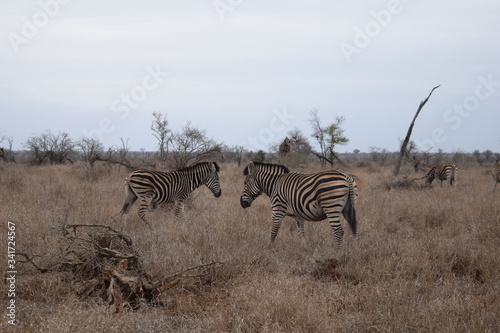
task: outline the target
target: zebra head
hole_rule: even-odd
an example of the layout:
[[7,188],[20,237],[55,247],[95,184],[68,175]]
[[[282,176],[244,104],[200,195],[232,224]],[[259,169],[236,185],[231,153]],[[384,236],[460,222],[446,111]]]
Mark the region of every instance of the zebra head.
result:
[[256,175],[256,168],[253,162],[250,162],[244,170],[244,175],[246,176],[244,182],[244,188],[243,193],[240,198],[240,203],[243,208],[250,207],[254,199],[258,197],[262,192],[262,190],[258,183]]
[[273,164],[268,164],[256,162],[250,162],[244,170],[245,179],[243,192],[240,198],[240,203],[243,208],[250,207],[253,201],[264,192],[269,196],[276,177],[289,172],[285,166]]
[[205,181],[205,185],[210,189],[214,196],[215,197],[217,198],[221,196],[221,188],[218,173],[220,169],[216,162],[210,162],[210,172],[206,178]]

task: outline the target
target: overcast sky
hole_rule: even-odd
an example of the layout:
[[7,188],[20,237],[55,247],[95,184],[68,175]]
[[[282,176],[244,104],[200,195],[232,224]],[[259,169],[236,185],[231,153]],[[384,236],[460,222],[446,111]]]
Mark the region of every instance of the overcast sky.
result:
[[21,148],[26,140],[47,130],[68,132],[74,140],[87,136],[98,138],[107,147],[120,145],[120,138],[127,139],[131,150],[156,150],[156,143],[150,128],[154,110],[166,114],[171,128],[178,131],[190,120],[194,126],[206,130],[208,136],[229,146],[242,145],[251,150],[264,149],[282,140],[288,131],[298,128],[313,141],[308,120],[310,109],[316,109],[325,125],[341,115],[346,119],[343,125],[350,144],[337,148],[341,152],[377,147],[396,151],[419,104],[439,84],[417,120],[412,137],[421,149],[442,149],[446,151],[500,150],[500,4],[498,0],[456,1],[349,1],[345,0],[277,1],[250,0],[146,1],[98,1],[58,0],[18,1],[0,1],[0,92],[1,106],[0,135],[14,138],[14,148]]

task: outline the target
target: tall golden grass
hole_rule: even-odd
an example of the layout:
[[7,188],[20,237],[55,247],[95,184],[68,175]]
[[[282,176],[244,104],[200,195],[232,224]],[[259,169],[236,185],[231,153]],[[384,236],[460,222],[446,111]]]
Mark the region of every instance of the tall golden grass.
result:
[[[216,200],[205,186],[193,193],[193,200],[186,206],[184,218],[174,225],[171,205],[148,213],[152,226],[147,228],[137,215],[137,206],[133,207],[125,226],[110,219],[119,212],[124,200],[123,183],[128,171],[122,167],[97,164],[92,171],[83,164],[33,167],[8,163],[0,172],[0,211],[2,251],[6,250],[7,221],[16,221],[17,251],[33,254],[33,260],[40,266],[49,267],[62,244],[55,228],[62,224],[110,224],[131,236],[142,259],[144,270],[159,280],[194,266],[214,262],[224,263],[209,275],[195,278],[195,283],[182,283],[161,293],[156,304],[143,306],[138,310],[115,314],[102,299],[78,297],[75,291],[77,282],[69,272],[40,272],[28,263],[18,263],[16,296],[18,325],[12,328],[2,316],[1,331],[34,332],[498,332],[500,313],[500,204],[500,191],[494,193],[490,168],[460,168],[457,187],[435,185],[429,189],[388,189],[382,185],[390,178],[391,167],[370,166],[343,170],[356,175],[360,193],[358,204],[358,235],[353,237],[346,224],[343,248],[335,251],[333,235],[326,221],[305,223],[306,243],[304,247],[295,231],[291,232],[292,219],[285,218],[272,250],[267,249],[271,228],[269,199],[262,195],[249,209],[243,210],[238,203],[243,184],[242,168],[232,164],[222,164],[220,175],[223,195]],[[4,310],[7,305],[7,286],[3,282],[0,298]],[[319,166],[311,166],[308,171],[318,170]]]

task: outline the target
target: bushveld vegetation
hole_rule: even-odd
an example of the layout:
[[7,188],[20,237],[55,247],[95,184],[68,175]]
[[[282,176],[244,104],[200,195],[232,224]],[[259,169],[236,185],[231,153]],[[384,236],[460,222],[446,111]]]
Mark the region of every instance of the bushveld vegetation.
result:
[[[305,223],[307,245],[303,246],[290,218],[284,220],[273,249],[267,249],[270,237],[270,205],[267,196],[259,197],[250,208],[245,210],[240,207],[239,198],[243,185],[242,166],[235,163],[219,163],[222,196],[216,200],[205,186],[197,190],[186,207],[183,219],[174,224],[172,206],[159,207],[149,215],[152,224],[149,228],[137,217],[137,206],[133,207],[125,225],[116,216],[124,201],[124,179],[130,171],[121,165],[96,161],[91,167],[84,162],[62,165],[3,164],[0,173],[0,230],[2,240],[7,234],[7,220],[16,222],[16,246],[19,253],[29,254],[32,264],[23,256],[17,256],[17,326],[8,325],[4,315],[1,331],[34,332],[379,332],[493,332],[498,330],[500,286],[500,257],[498,253],[500,237],[500,191],[494,192],[490,166],[459,167],[458,183],[455,187],[434,185],[430,188],[415,186],[389,186],[393,166],[370,162],[341,166],[343,171],[356,175],[360,194],[358,205],[358,235],[354,238],[344,223],[345,236],[342,250],[333,249],[333,235],[326,221]],[[60,263],[68,242],[60,233],[66,225],[105,224],[131,238],[143,272],[148,280],[172,282],[151,298],[143,301],[140,306],[117,309],[102,295],[81,292],[86,279]],[[1,306],[6,309],[7,285],[4,281],[0,295]],[[310,164],[299,171],[314,172],[324,167]]]

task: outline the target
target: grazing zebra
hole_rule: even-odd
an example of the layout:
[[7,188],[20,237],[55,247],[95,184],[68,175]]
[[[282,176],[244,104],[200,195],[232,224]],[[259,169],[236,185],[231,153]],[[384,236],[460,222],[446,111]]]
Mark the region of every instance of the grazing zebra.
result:
[[141,199],[138,216],[149,225],[149,223],[145,217],[146,210],[150,207],[154,208],[159,204],[175,202],[175,220],[179,217],[184,208],[183,201],[196,189],[204,184],[210,189],[215,197],[220,197],[221,191],[218,174],[219,168],[216,162],[202,162],[192,166],[170,172],[139,170],[132,172],[126,179],[125,184],[127,197],[120,214],[127,214],[135,201],[139,198]]
[[493,169],[493,176],[495,180],[495,183],[493,191],[495,191],[497,184],[500,183],[500,159],[497,159]]
[[296,220],[299,234],[304,237],[303,220],[320,221],[327,218],[335,236],[337,249],[341,246],[343,235],[343,230],[340,223],[340,214],[342,214],[349,224],[353,234],[356,234],[356,215],[355,204],[358,193],[356,183],[352,177],[338,171],[327,171],[311,174],[290,173],[287,167],[281,165],[250,162],[244,170],[245,179],[243,192],[239,202],[244,209],[252,205],[253,200],[263,193],[270,197],[272,208],[272,225],[270,246],[272,245],[277,235],[282,219],[286,216],[293,216]]
[[447,163],[448,164],[440,164],[433,166],[425,177],[427,180],[428,185],[431,185],[435,178],[441,181],[441,187],[443,182],[447,180],[450,184],[450,186],[453,186],[453,183],[457,181],[458,169],[456,165]]

